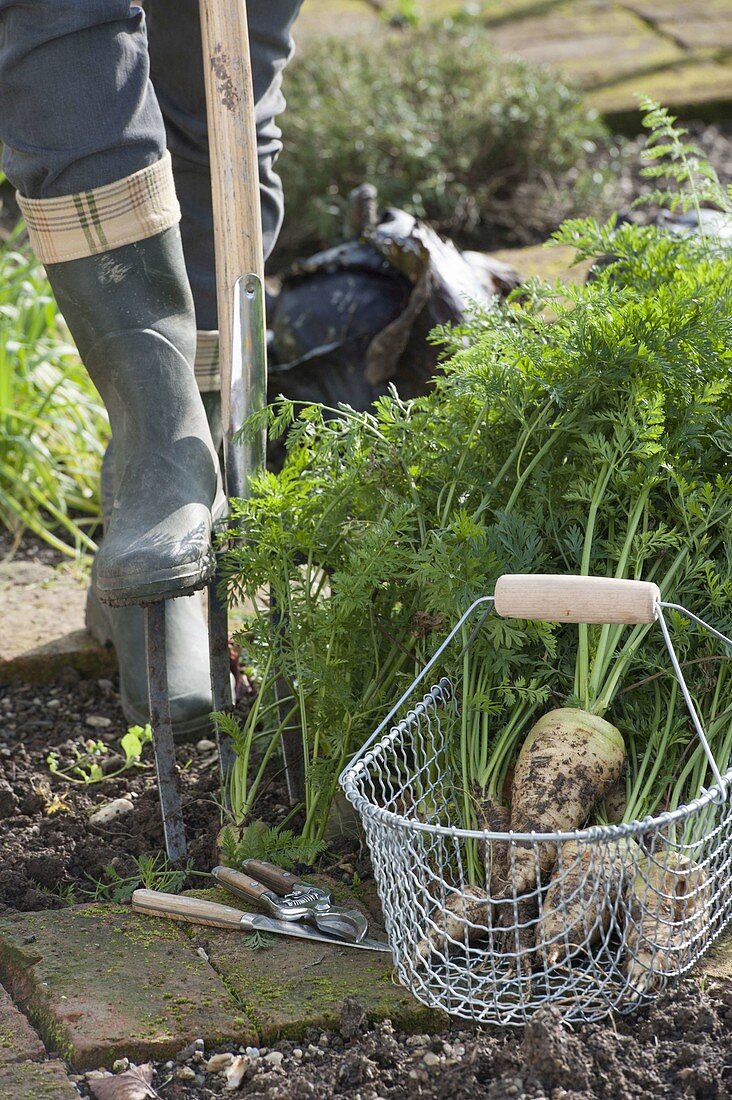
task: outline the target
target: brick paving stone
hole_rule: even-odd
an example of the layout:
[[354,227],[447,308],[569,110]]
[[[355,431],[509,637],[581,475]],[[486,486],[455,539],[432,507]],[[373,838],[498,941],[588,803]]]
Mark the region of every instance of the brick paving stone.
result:
[[36,1062],[28,1061],[0,1067],[0,1097],[4,1100],[79,1100],[79,1093],[69,1079],[64,1064],[59,1061]]
[[[355,997],[363,1004],[372,1022],[389,1018],[400,1031],[425,1032],[443,1027],[448,1019],[440,1012],[423,1006],[405,989],[393,981],[391,959],[385,954],[280,936],[271,948],[253,950],[244,945],[245,936],[211,928],[202,928],[193,941],[204,943],[212,964],[246,1009],[265,1043],[281,1036],[299,1040],[307,1029],[337,1027],[345,997]],[[342,885],[318,877],[332,887],[337,902],[362,909],[371,920],[370,935],[383,935],[374,922],[373,913],[345,891]],[[218,890],[195,893],[232,905],[230,895]]]
[[99,646],[84,629],[84,613],[87,579],[81,571],[62,566],[57,568],[30,561],[0,562],[0,616],[3,626],[0,642],[0,684],[15,683],[47,683],[52,681],[62,666],[72,666],[84,675],[107,676],[117,667],[113,651]]
[[79,1070],[108,1066],[117,1058],[126,1056],[136,1061],[170,1058],[193,1037],[202,1037],[208,1047],[226,1041],[248,1044],[256,1038],[251,1021],[231,997],[214,970],[197,954],[183,926],[157,918],[136,916],[129,908],[110,905],[92,905],[57,911],[21,914],[0,918],[0,978],[38,1029],[48,1048],[57,1051]]
[[46,1052],[43,1043],[26,1018],[15,1005],[4,987],[0,986],[0,1067],[17,1062],[44,1059]]
[[714,62],[702,63],[690,63],[640,77],[636,76],[620,82],[588,93],[586,102],[613,121],[621,124],[624,117],[636,120],[640,115],[638,104],[638,95],[649,96],[683,117],[728,117],[732,100],[732,66]]
[[678,44],[657,34],[641,19],[633,13],[609,4],[592,11],[586,10],[584,5],[575,3],[551,10],[544,16],[523,18],[491,29],[490,36],[496,47],[505,52],[514,52],[531,61],[551,64],[563,72],[580,79],[584,87],[591,87],[664,65],[684,60],[684,51]]
[[732,935],[727,935],[716,943],[702,960],[698,969],[703,975],[726,982],[732,981]]

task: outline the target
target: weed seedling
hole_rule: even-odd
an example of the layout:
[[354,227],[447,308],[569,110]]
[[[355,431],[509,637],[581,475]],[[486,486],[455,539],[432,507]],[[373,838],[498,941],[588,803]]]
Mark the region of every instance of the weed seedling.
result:
[[83,748],[74,747],[75,763],[70,769],[62,769],[59,765],[59,758],[56,752],[50,752],[46,759],[51,772],[69,782],[84,785],[88,785],[117,777],[130,768],[143,766],[140,761],[144,745],[152,742],[152,731],[149,724],[144,727],[138,726],[130,727],[119,743],[124,759],[116,769],[105,772],[103,763],[110,758],[110,748],[104,741],[89,739],[83,743]]

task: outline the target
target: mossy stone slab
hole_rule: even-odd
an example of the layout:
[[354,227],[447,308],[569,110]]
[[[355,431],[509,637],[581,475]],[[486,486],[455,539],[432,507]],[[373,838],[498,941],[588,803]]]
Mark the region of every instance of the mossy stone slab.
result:
[[493,26],[532,16],[540,16],[552,10],[565,4],[567,0],[483,0],[480,6],[478,16],[487,26]]
[[0,1067],[0,1096],[5,1100],[79,1100],[79,1094],[68,1077],[64,1065],[59,1060],[43,1062],[28,1061]]
[[4,624],[0,642],[0,684],[17,683],[50,683],[62,666],[72,666],[84,676],[108,676],[117,667],[113,650],[99,646],[84,628],[84,609],[86,598],[87,577],[77,568],[62,566],[54,568],[34,561],[11,561],[0,564],[0,615]]
[[681,116],[711,119],[728,116],[732,97],[732,66],[714,62],[691,62],[640,77],[634,77],[588,93],[586,102],[612,122],[622,124],[625,117],[629,128],[636,130],[641,114],[638,107],[639,96],[649,96]]
[[547,281],[553,281],[558,278],[575,285],[582,285],[586,280],[592,261],[585,261],[575,264],[576,250],[569,245],[547,244],[495,251],[491,255],[515,268],[522,278],[538,277]]
[[702,975],[728,982],[732,979],[732,935],[728,934],[718,941],[711,949],[701,962],[698,969]]
[[549,64],[576,78],[587,88],[614,82],[632,75],[685,60],[685,53],[677,43],[656,33],[641,19],[624,8],[608,6],[607,10],[587,10],[584,5],[571,4],[558,8],[553,8],[544,16],[524,18],[497,26],[491,30],[490,37],[495,46],[502,51],[515,53],[530,61]]
[[316,0],[304,4],[295,24],[293,34],[298,48],[306,49],[308,42],[326,37],[349,37],[374,34],[387,29],[386,24],[374,7],[362,0]]
[[682,20],[691,23],[702,23],[708,20],[730,13],[730,7],[729,0],[706,0],[702,3],[689,0],[622,0],[624,6],[636,11],[640,15],[651,23],[657,25],[669,20]]
[[[447,1018],[442,1012],[424,1007],[394,979],[391,958],[388,954],[278,936],[273,946],[255,950],[244,946],[246,936],[206,927],[197,931],[191,926],[195,933],[193,941],[204,946],[214,967],[256,1026],[261,1041],[269,1042],[278,1037],[301,1039],[308,1028],[337,1028],[344,999],[354,997],[363,1005],[371,1023],[389,1018],[399,1031],[428,1032],[445,1026]],[[359,909],[370,918],[370,935],[383,938],[383,932],[375,923],[372,905],[368,906],[341,886],[319,876],[307,876],[332,887],[337,902]],[[215,890],[195,893],[231,905],[231,895]]]
[[26,1018],[14,1004],[6,990],[0,985],[0,1067],[18,1062],[37,1060],[44,1058],[46,1053],[43,1043]]
[[251,1020],[238,1009],[218,975],[195,950],[181,926],[158,918],[137,916],[124,906],[92,905],[57,911],[21,914],[0,918],[0,977],[14,999],[38,1029],[48,1048],[58,1052],[79,1070],[108,1066],[116,1059],[125,1056],[137,1062],[153,1058],[166,1060],[194,1037],[202,1037],[208,1047],[227,1041],[247,1044],[257,1038]]
[[726,12],[714,18],[708,13],[694,13],[689,17],[661,22],[658,29],[668,36],[675,38],[682,46],[698,55],[702,52],[706,54],[714,54],[732,49],[732,9],[728,8]]

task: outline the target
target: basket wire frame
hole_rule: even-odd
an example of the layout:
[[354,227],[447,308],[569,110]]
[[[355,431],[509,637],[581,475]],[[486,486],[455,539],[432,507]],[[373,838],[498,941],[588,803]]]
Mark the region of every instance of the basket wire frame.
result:
[[[655,614],[696,733],[704,749],[714,782],[693,800],[673,811],[625,824],[597,826],[566,833],[517,833],[457,828],[453,794],[458,780],[451,770],[449,749],[459,723],[459,690],[446,675],[436,679],[438,661],[469,619],[475,620],[463,653],[471,646],[495,599],[484,595],[469,608],[340,777],[341,786],[363,821],[398,979],[424,1004],[479,1023],[524,1024],[543,1004],[556,1004],[565,1020],[590,1021],[649,1002],[671,981],[690,969],[732,918],[732,767],[721,775],[687,686],[663,614],[664,607],[688,617],[730,647],[731,640],[679,605],[659,601]],[[518,851],[524,867],[526,849],[534,853],[534,887],[519,897],[476,892],[468,883],[466,844],[478,844],[486,866],[486,882],[492,859],[504,859],[513,880]],[[539,853],[549,845],[554,861],[550,882],[540,872]]]

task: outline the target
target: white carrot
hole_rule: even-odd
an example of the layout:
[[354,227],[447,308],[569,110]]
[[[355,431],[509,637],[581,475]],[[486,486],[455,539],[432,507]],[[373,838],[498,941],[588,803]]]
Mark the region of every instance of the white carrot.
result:
[[621,839],[618,843],[604,844],[570,841],[563,843],[542,907],[540,919],[536,929],[536,947],[545,953],[547,964],[552,967],[562,958],[595,946],[608,931],[627,875],[634,876],[638,849],[634,842]]
[[664,977],[678,974],[689,962],[703,930],[711,895],[710,883],[703,868],[688,857],[671,851],[662,863],[658,855],[644,859],[627,891],[626,900],[627,917],[626,928],[626,974],[632,996],[638,998],[661,987]]
[[470,942],[485,936],[490,918],[490,899],[485,891],[477,887],[465,885],[460,893],[451,893],[443,905],[439,906],[431,915],[431,920],[437,926],[428,931],[427,936],[418,944],[417,953],[425,959],[433,950],[439,950],[446,954],[454,945],[451,941],[459,943]]
[[[529,733],[522,747],[516,764],[511,791],[511,830],[515,832],[568,832],[583,826],[596,803],[607,795],[621,774],[625,757],[623,738],[616,727],[598,716],[576,708],[561,708],[548,713],[538,720]],[[515,845],[509,856],[510,890],[514,897],[536,889],[539,882],[547,876],[556,861],[557,847],[555,843],[546,842],[536,845]]]

